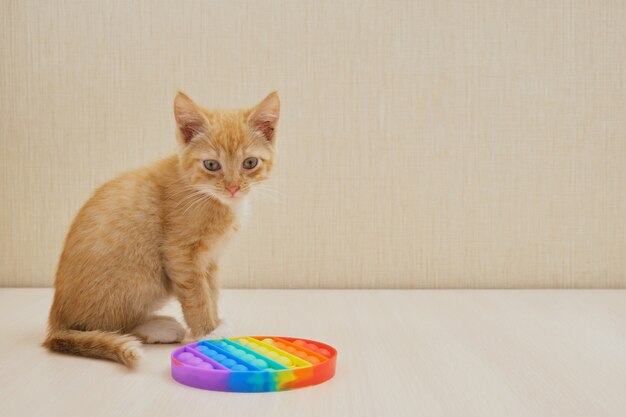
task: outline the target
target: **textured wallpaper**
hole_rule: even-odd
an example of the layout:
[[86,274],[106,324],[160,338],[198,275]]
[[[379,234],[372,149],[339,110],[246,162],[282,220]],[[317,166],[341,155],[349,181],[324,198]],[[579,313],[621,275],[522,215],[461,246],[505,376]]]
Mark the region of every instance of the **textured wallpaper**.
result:
[[172,102],[178,88],[209,108],[249,106],[276,88],[282,97],[278,164],[272,183],[275,193],[254,199],[251,217],[223,260],[222,281],[225,287],[347,288],[626,287],[626,4],[622,1],[286,1],[1,1],[0,20],[0,254],[0,286],[50,286],[69,222],[95,187],[121,172],[155,160],[175,150]]

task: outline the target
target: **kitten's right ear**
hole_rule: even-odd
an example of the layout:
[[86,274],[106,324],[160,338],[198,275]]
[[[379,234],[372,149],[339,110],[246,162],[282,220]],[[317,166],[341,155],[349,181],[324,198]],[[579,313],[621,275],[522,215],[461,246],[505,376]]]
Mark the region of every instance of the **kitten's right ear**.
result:
[[179,91],[174,102],[174,113],[178,129],[178,136],[180,141],[185,145],[189,143],[193,138],[199,134],[203,134],[208,135],[209,127],[207,119],[202,113],[199,107],[185,94]]

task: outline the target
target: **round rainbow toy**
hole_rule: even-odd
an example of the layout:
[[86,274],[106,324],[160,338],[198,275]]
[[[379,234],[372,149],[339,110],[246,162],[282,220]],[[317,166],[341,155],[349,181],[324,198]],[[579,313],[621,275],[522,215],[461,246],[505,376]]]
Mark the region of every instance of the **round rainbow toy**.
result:
[[174,379],[183,384],[198,388],[217,391],[246,392],[263,392],[289,390],[319,384],[333,377],[335,373],[337,351],[329,345],[311,340],[272,336],[246,336],[240,337],[206,340],[186,345],[175,350],[171,356],[171,372]]

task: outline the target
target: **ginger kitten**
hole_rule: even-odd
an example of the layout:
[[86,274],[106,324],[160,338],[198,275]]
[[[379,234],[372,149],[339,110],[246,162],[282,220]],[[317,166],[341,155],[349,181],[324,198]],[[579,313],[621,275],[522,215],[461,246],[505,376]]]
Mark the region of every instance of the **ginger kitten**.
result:
[[234,111],[210,111],[197,105],[183,93],[177,93],[174,104],[179,152],[148,167],[123,174],[100,187],[79,211],[69,231],[56,273],[54,298],[49,317],[49,333],[43,345],[51,350],[82,356],[111,359],[133,367],[141,353],[140,343],[175,343],[184,340],[185,328],[173,318],[153,314],[173,295],[180,301],[186,322],[195,338],[210,334],[218,325],[218,264],[220,253],[228,240],[238,229],[238,210],[246,196],[256,184],[265,180],[272,168],[276,129],[280,105],[278,95],[274,92],[253,108]]

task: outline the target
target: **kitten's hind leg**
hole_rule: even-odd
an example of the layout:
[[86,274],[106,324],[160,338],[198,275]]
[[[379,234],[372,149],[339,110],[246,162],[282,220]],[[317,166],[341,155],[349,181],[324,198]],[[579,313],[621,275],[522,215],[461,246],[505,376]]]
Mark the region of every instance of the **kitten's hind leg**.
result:
[[131,332],[145,343],[149,344],[162,343],[176,343],[180,342],[184,339],[186,332],[185,328],[174,318],[166,316],[160,316],[156,315],[135,327]]

